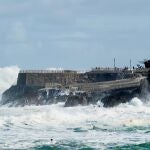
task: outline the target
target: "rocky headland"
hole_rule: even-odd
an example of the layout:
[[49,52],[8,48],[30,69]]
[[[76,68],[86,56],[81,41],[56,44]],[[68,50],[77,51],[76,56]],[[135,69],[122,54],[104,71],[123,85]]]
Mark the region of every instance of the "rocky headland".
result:
[[17,106],[34,105],[44,105],[56,103],[61,102],[65,102],[65,107],[81,105],[97,104],[98,100],[102,102],[104,107],[112,107],[121,103],[125,103],[129,101],[134,97],[140,97],[144,96],[143,91],[149,90],[150,76],[150,70],[146,63],[145,68],[139,68],[134,70],[113,68],[114,69],[106,68],[95,68],[88,72],[80,73],[76,71],[68,70],[61,71],[35,70],[31,70],[21,71],[18,75],[17,85],[11,87],[3,93],[2,98],[1,105],[9,104]]

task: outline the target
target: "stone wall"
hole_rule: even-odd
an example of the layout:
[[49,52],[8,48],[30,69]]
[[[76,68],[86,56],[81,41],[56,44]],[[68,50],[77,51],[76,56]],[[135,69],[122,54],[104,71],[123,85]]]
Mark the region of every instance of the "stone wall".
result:
[[79,74],[75,73],[67,72],[69,73],[65,72],[67,73],[20,73],[18,76],[18,80],[17,85],[35,86],[37,86],[45,87],[46,84],[51,83],[57,83],[62,85],[66,85],[76,83],[79,79]]
[[25,73],[19,73],[18,76],[17,85],[26,85],[26,78],[27,74]]
[[94,72],[78,73],[74,71],[66,71],[62,72],[39,72],[19,73],[18,78],[17,86],[18,85],[35,86],[39,86],[44,87],[49,84],[49,85],[52,83],[60,84],[63,86],[70,85],[68,84],[81,83],[98,82],[116,80],[120,79],[131,78],[133,75],[131,73],[117,72],[110,72],[112,73],[106,72]]

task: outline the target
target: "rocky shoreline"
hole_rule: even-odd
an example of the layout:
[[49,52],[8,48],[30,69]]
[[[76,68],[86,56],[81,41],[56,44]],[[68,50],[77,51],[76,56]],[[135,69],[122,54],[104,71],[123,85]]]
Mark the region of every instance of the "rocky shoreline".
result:
[[150,69],[146,68],[133,70],[115,69],[104,69],[96,68],[96,69],[89,71],[91,72],[79,73],[76,71],[67,70],[59,72],[41,71],[21,71],[18,75],[17,85],[11,87],[3,93],[2,98],[1,105],[11,104],[9,105],[11,106],[40,105],[47,105],[60,102],[64,102],[66,107],[70,107],[79,105],[83,105],[83,106],[91,104],[96,104],[100,101],[104,107],[112,107],[117,105],[123,103],[129,102],[132,98],[136,97],[140,98],[145,96],[144,91],[149,91],[150,75]]
[[17,106],[34,105],[47,105],[60,102],[65,102],[65,107],[70,107],[79,105],[83,105],[83,106],[91,104],[97,104],[98,100],[102,102],[104,107],[112,107],[121,103],[125,103],[131,100],[131,99],[135,97],[139,97],[139,99],[142,95],[142,90],[145,85],[144,81],[147,79],[143,79],[145,80],[142,80],[139,86],[130,87],[122,88],[100,91],[86,91],[88,92],[76,90],[72,92],[68,89],[50,88],[37,87],[29,86],[24,86],[16,85],[7,90],[3,93],[2,100],[1,104],[4,105],[10,103],[13,105]]

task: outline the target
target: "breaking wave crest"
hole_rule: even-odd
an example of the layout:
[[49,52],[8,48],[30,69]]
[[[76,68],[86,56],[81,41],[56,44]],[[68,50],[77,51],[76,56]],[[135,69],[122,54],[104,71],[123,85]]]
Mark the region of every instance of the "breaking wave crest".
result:
[[20,69],[16,66],[9,66],[11,67],[6,67],[0,68],[0,97],[2,93],[11,86],[11,85],[16,84],[18,74],[19,70]]

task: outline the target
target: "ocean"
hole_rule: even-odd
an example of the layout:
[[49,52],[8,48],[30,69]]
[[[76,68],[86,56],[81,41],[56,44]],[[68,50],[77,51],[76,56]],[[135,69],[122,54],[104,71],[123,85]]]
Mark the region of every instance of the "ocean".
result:
[[[117,106],[112,108],[108,108],[100,107],[92,105],[86,106],[68,107],[64,107],[64,103],[60,103],[56,104],[41,106],[32,106],[18,107],[0,106],[0,150],[106,150],[146,150],[150,150],[150,101],[145,102],[135,97],[128,103]],[[16,67],[5,68],[0,68],[0,91],[1,93],[6,89],[16,82],[17,74],[19,69]]]

